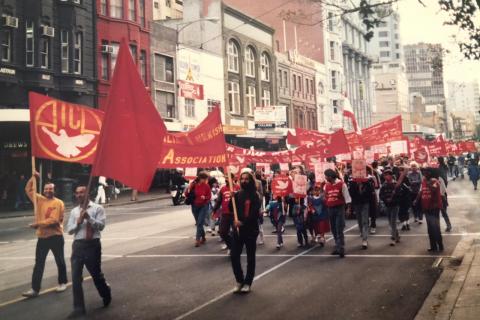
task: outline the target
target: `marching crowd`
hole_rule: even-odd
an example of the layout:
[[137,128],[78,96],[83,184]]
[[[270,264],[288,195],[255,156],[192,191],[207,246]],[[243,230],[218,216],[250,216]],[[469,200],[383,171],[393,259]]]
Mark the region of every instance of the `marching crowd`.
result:
[[[444,250],[440,225],[440,214],[445,221],[446,227],[445,232],[450,232],[452,228],[448,213],[448,196],[447,189],[448,181],[464,177],[465,165],[475,190],[480,174],[478,154],[464,156],[443,158],[439,157],[427,165],[421,166],[407,157],[388,157],[367,165],[367,176],[363,179],[353,178],[351,164],[335,163],[335,170],[329,169],[324,172],[325,178],[323,182],[316,182],[314,173],[307,171],[301,166],[294,167],[290,172],[277,171],[270,177],[260,170],[255,172],[249,168],[244,168],[238,177],[231,175],[232,189],[227,180],[209,176],[208,171],[202,171],[186,190],[186,204],[190,204],[196,223],[196,233],[195,248],[205,244],[207,240],[204,227],[208,225],[208,230],[213,236],[217,225],[223,249],[228,251],[237,283],[235,292],[248,293],[254,277],[256,245],[264,245],[264,218],[268,217],[273,227],[272,233],[276,234],[277,240],[276,248],[280,250],[284,246],[283,237],[287,220],[291,218],[296,230],[298,247],[306,247],[317,243],[323,247],[326,242],[325,234],[331,232],[336,243],[331,255],[345,256],[345,242],[344,231],[346,218],[356,218],[361,237],[361,249],[368,250],[368,235],[376,233],[376,218],[382,215],[387,217],[390,230],[390,246],[397,246],[401,240],[400,231],[409,232],[411,223],[421,224],[426,221],[430,245],[428,252],[440,252]],[[283,197],[272,193],[272,183],[278,175],[289,175],[288,195]],[[308,194],[302,198],[294,194],[292,186],[295,175],[306,175],[308,179]],[[247,258],[247,272],[245,278],[241,269],[240,256],[244,246],[246,248]],[[237,212],[238,222],[234,218],[234,208]],[[231,189],[235,195],[233,200]]]

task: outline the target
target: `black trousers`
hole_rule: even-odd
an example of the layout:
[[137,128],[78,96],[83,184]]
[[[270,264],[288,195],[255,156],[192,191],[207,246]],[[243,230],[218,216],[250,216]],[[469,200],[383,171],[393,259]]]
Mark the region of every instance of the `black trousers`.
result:
[[[256,243],[259,232],[254,230],[246,230],[241,227],[239,231],[235,230],[234,229],[232,241],[231,256],[231,261],[233,270],[237,283],[243,283],[241,284],[251,285],[253,281],[255,273],[256,253]],[[242,269],[240,257],[242,253],[244,245],[245,246],[247,255],[247,270],[245,278],[244,276],[243,269]]]
[[103,298],[111,297],[111,291],[109,286],[106,281],[101,269],[101,244],[99,239],[95,239],[93,240],[75,240],[72,245],[72,254],[71,258],[72,276],[73,302],[75,310],[85,310],[84,296],[82,287],[83,277],[83,267],[85,266],[92,277],[99,294]]
[[226,215],[222,214],[220,219],[219,234],[220,236],[227,246],[228,249],[231,249],[232,245],[232,238],[230,234],[231,229],[233,225],[234,218],[233,215]]
[[36,249],[36,254],[35,263],[32,276],[32,289],[38,292],[40,291],[42,278],[43,276],[46,258],[50,249],[54,256],[55,260],[58,270],[58,284],[65,284],[68,282],[67,277],[66,265],[64,255],[64,240],[63,236],[59,235],[55,235],[47,238],[39,238],[37,242]]
[[443,250],[443,242],[440,227],[440,220],[439,216],[440,212],[440,209],[434,209],[425,211],[426,222],[427,220],[427,226],[430,243],[430,248],[434,250]]

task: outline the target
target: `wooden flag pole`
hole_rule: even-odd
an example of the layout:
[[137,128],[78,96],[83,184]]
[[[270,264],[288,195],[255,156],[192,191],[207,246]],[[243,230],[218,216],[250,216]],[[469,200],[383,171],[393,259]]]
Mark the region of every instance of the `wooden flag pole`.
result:
[[38,221],[37,210],[37,189],[36,170],[35,157],[33,156],[31,157],[32,175],[33,182],[32,186],[33,190],[32,198],[34,215],[34,223],[37,223]]
[[[229,187],[231,193],[231,197],[232,205],[234,213],[234,221],[235,225],[237,224],[238,220],[238,216],[236,204],[234,194],[234,190],[233,183],[230,170],[230,166],[228,164],[227,168],[228,168],[227,172]],[[238,228],[236,228],[237,230],[238,232]]]

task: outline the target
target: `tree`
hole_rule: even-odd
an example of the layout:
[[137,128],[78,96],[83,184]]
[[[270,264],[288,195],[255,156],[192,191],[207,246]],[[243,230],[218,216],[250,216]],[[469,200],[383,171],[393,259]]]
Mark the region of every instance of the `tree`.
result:
[[[457,37],[457,41],[460,51],[467,59],[476,60],[480,60],[480,0],[438,0],[440,9],[448,14],[448,18],[443,24],[459,27],[460,37]],[[322,7],[331,9],[338,12],[337,17],[355,14],[358,14],[367,31],[364,37],[368,42],[373,37],[374,29],[379,26],[383,19],[392,13],[391,5],[403,0],[308,0],[314,4],[318,4]],[[281,15],[283,19],[299,24],[306,25],[315,25],[321,23],[326,19],[311,21],[312,14],[306,14],[302,11],[283,11]],[[417,0],[419,5],[426,6],[421,0]]]

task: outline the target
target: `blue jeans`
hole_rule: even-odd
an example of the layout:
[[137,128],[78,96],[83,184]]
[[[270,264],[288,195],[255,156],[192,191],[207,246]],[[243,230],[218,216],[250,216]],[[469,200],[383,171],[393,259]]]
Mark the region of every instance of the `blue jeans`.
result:
[[399,206],[395,206],[391,207],[386,207],[389,224],[391,231],[391,239],[394,240],[398,240],[399,238],[399,234],[397,228],[397,223],[399,208]]
[[334,237],[335,242],[336,250],[340,252],[344,252],[345,241],[344,240],[345,216],[345,208],[344,204],[339,206],[333,207],[328,208],[328,212],[332,233]]
[[199,239],[205,238],[205,234],[204,225],[206,217],[209,211],[209,206],[207,203],[206,205],[199,207],[198,207],[194,205],[191,206],[192,212],[193,215],[195,220],[196,226],[196,240],[201,240]]
[[367,203],[359,203],[361,204],[356,204],[352,205],[354,213],[355,213],[357,220],[359,229],[361,233],[362,238],[365,242],[368,238],[369,226],[369,204]]
[[296,227],[297,233],[297,240],[300,245],[303,245],[305,241],[305,245],[308,245],[308,238],[307,231],[305,227],[305,223],[304,219],[303,214],[298,216],[296,215],[293,216],[294,223]]

